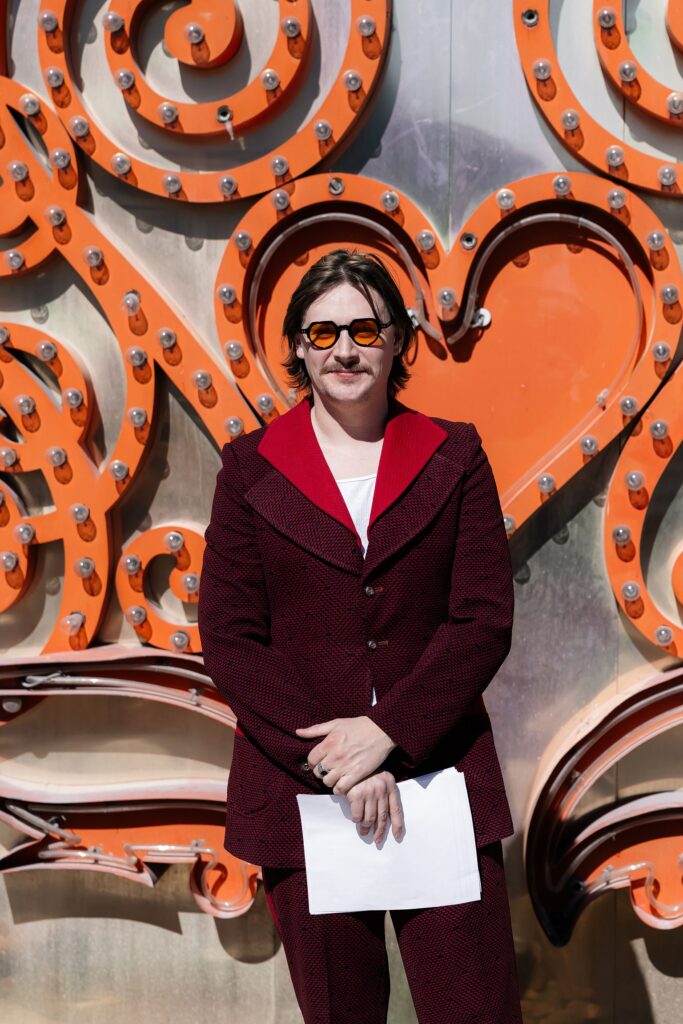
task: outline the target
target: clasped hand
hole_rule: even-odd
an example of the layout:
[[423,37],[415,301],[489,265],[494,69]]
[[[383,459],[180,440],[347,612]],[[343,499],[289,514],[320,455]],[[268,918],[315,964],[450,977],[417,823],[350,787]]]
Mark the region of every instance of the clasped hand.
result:
[[366,715],[353,718],[340,718],[302,728],[296,728],[296,732],[301,738],[324,737],[321,741],[309,751],[308,762],[314,772],[321,761],[327,770],[322,780],[337,795],[345,795],[349,801],[353,820],[361,825],[360,832],[365,835],[376,822],[377,826],[373,840],[378,843],[384,832],[387,816],[391,816],[393,834],[397,839],[403,824],[399,792],[393,775],[388,771],[372,774],[396,745],[386,733]]

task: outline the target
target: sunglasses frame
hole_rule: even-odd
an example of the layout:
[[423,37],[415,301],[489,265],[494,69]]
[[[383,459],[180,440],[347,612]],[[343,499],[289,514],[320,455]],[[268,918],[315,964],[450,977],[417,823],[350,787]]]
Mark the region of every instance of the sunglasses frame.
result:
[[[301,333],[305,335],[311,345],[318,350],[326,350],[330,349],[335,345],[344,329],[348,331],[352,341],[360,347],[374,347],[381,334],[382,330],[393,324],[394,321],[382,322],[375,317],[369,316],[355,318],[348,324],[340,325],[331,320],[314,321],[305,328],[301,327]],[[378,326],[378,332],[376,337],[373,341],[366,344],[356,341],[350,333],[351,329],[355,323],[372,321]],[[336,329],[336,336],[333,342],[329,345],[319,346],[311,339],[309,331],[318,324],[333,324]]]

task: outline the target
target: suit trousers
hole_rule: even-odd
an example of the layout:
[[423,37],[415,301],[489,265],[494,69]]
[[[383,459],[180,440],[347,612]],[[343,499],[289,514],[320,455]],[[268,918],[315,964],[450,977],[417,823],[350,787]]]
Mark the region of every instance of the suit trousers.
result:
[[[499,840],[478,848],[482,892],[480,901],[413,910],[389,910],[419,1024],[523,1024],[509,905],[501,844]],[[309,911],[305,868],[261,868],[267,903],[284,947],[292,982],[306,1024],[386,1024],[390,989],[389,967],[385,942],[385,911],[373,911],[311,915]]]

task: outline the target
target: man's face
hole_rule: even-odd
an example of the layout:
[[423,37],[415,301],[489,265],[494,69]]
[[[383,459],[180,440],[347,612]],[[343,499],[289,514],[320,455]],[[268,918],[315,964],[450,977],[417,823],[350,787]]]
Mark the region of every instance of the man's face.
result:
[[[394,325],[383,329],[376,343],[368,347],[357,346],[345,329],[331,348],[322,350],[315,349],[305,336],[301,336],[295,352],[305,363],[313,391],[336,401],[362,401],[378,394],[386,395],[388,379],[394,358],[398,353],[399,343],[396,339]],[[307,327],[314,321],[334,321],[337,325],[350,324],[353,319],[376,316],[364,295],[347,282],[332,288],[320,296],[307,309],[301,327]],[[387,322],[390,318],[386,307],[377,293],[373,291],[373,297],[382,322]]]

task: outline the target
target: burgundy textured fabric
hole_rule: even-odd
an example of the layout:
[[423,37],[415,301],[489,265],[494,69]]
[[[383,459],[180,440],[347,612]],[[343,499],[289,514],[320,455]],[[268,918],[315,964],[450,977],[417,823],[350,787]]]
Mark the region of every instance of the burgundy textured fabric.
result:
[[[513,833],[514,827],[488,715],[481,696],[510,650],[514,604],[511,559],[495,479],[474,424],[429,417],[392,399],[381,455],[365,560],[357,533],[312,429],[308,398],[268,424],[224,445],[204,552],[198,607],[198,623],[206,669],[238,718],[227,796],[225,847],[239,858],[270,867],[303,867],[305,863],[296,793],[331,791],[308,770],[307,754],[320,740],[299,739],[294,728],[342,717],[369,715],[399,744],[383,764],[401,780],[452,765],[465,773],[478,847]],[[373,684],[378,703],[370,707]]]
[[[478,849],[483,896],[480,901],[419,910],[390,911],[419,1024],[523,1024],[501,841],[496,841]],[[377,911],[342,914],[309,915],[305,869],[263,868],[263,877],[269,908],[283,943],[295,993],[306,1024],[386,1024],[390,985],[385,939],[385,912]]]

